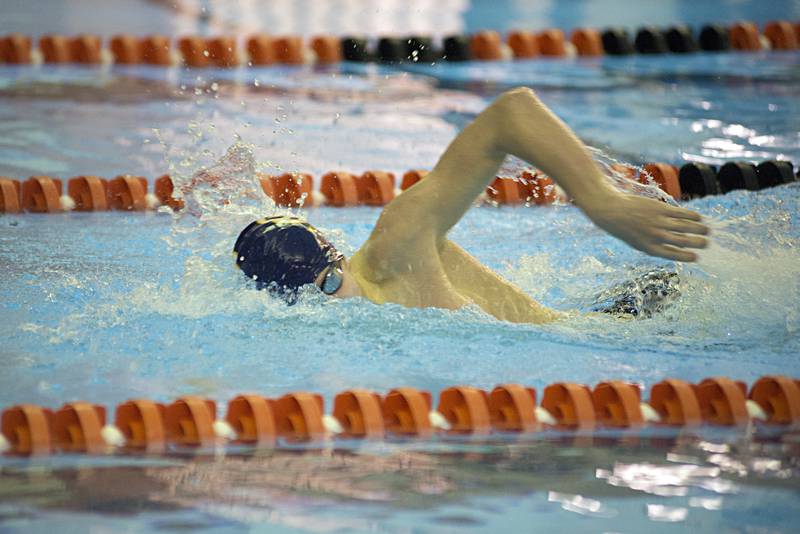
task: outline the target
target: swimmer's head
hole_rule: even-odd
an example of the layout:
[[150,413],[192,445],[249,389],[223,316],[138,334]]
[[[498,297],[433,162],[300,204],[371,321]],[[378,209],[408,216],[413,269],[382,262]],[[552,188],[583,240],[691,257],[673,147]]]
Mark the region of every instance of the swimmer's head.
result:
[[248,278],[254,280],[258,289],[268,289],[271,293],[281,296],[290,304],[296,302],[298,289],[304,285],[313,283],[334,264],[340,264],[345,258],[318,230],[308,223],[294,216],[277,216],[257,220],[246,227],[240,234],[234,247],[236,263]]

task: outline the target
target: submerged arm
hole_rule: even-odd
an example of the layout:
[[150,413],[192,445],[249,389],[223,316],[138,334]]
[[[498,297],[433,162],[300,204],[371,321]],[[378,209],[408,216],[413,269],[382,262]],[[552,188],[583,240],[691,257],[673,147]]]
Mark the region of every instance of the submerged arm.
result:
[[426,178],[399,197],[386,209],[376,229],[388,230],[395,226],[399,217],[405,219],[399,226],[414,224],[418,230],[422,226],[434,232],[436,241],[441,241],[452,226],[456,224],[493,179],[506,154],[512,154],[530,163],[543,171],[558,183],[595,224],[637,249],[656,256],[683,261],[694,261],[697,256],[686,248],[704,248],[708,242],[701,236],[709,232],[698,213],[651,199],[625,194],[613,188],[574,133],[543,104],[531,89],[521,88],[502,94],[458,135],[445,151],[435,168]]

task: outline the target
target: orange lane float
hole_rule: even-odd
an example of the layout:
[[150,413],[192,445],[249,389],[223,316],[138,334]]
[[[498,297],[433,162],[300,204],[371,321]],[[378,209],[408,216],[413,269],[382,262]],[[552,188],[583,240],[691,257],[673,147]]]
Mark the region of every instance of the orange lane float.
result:
[[142,449],[148,452],[161,452],[165,449],[166,441],[165,413],[167,408],[162,404],[144,399],[136,399],[127,401],[117,407],[115,413],[115,425],[125,437],[125,446],[137,449]]
[[[215,402],[195,396],[183,396],[167,406],[145,399],[129,400],[119,405],[115,412],[115,426],[125,439],[115,445],[124,449],[140,449],[149,452],[163,452],[167,445],[206,447],[224,443],[223,435],[234,443],[273,447],[277,437],[301,441],[315,440],[326,434],[326,423],[335,419],[341,426],[340,430],[329,429],[345,438],[381,438],[387,433],[425,438],[443,424],[432,422],[431,393],[413,388],[404,387],[391,390],[383,399],[376,392],[360,389],[347,390],[336,395],[331,419],[325,420],[323,397],[314,393],[290,393],[274,401],[255,394],[240,395],[230,401],[225,419],[234,433],[217,424]],[[696,385],[669,378],[653,385],[649,404],[660,416],[659,424],[680,427],[696,426],[701,423],[741,427],[751,422],[750,412],[757,403],[765,414],[764,424],[797,427],[800,423],[800,380],[782,376],[766,376],[753,383],[749,400],[745,400],[745,384],[723,377],[708,378]],[[49,454],[53,451],[95,454],[107,453],[114,433],[106,434],[106,408],[85,402],[65,403],[56,413],[32,404],[20,404],[3,410],[1,430],[10,454],[31,455]],[[535,390],[516,384],[501,384],[487,395],[482,389],[466,386],[455,386],[442,390],[437,411],[449,424],[449,432],[461,433],[516,432],[536,432],[539,428]],[[541,405],[556,420],[556,426],[566,430],[590,430],[598,424],[614,428],[638,427],[645,424],[638,385],[619,381],[597,383],[593,391],[587,386],[571,383],[557,383],[546,386]]]
[[167,66],[172,64],[171,49],[170,39],[162,35],[149,35],[141,39],[141,59],[143,63],[151,65]]
[[430,412],[432,404],[432,398],[429,392],[407,387],[392,389],[383,399],[382,410],[386,430],[394,434],[407,435],[428,435],[431,431]]
[[[279,176],[272,176],[268,178],[272,185],[272,195],[268,194],[278,206],[289,207],[296,207],[309,206],[313,204],[313,179],[310,174],[302,173],[286,173]],[[265,187],[262,182],[262,189]]]
[[142,211],[147,208],[146,197],[148,184],[146,178],[127,175],[121,175],[111,180],[108,184],[109,209],[132,211]]
[[800,423],[800,382],[783,376],[767,376],[759,379],[752,387],[749,398],[757,403],[767,415],[769,424],[796,425]]
[[496,177],[491,184],[487,187],[486,192],[490,200],[499,204],[510,205],[521,204],[523,201],[520,194],[519,182],[513,178],[501,177]]
[[764,34],[769,41],[773,50],[796,50],[800,45],[800,37],[791,23],[787,21],[773,21],[766,24],[764,30]]
[[330,172],[322,176],[321,182],[320,191],[325,198],[328,205],[338,207],[346,207],[358,205],[359,197],[357,185],[355,176],[349,173],[343,172]]
[[596,57],[604,55],[604,50],[602,42],[602,36],[598,30],[591,28],[578,28],[573,31],[570,38],[570,42],[574,45],[579,56]]
[[540,49],[538,40],[533,32],[521,30],[517,30],[509,33],[507,39],[507,43],[513,53],[514,58],[520,59],[524,59],[536,57],[540,55]]
[[52,451],[53,445],[52,419],[54,414],[48,409],[29,404],[20,404],[4,410],[2,414],[2,433],[10,443],[10,450],[13,454],[26,455],[43,455],[48,454]]
[[270,198],[274,201],[276,197],[276,193],[275,182],[274,177],[268,175],[264,173],[256,173],[259,180],[260,185],[265,195]]
[[592,393],[592,400],[598,422],[604,426],[617,427],[624,427],[639,426],[645,423],[641,408],[641,392],[637,385],[619,381],[607,381],[597,385]]
[[269,444],[274,442],[277,434],[277,428],[272,406],[269,400],[259,395],[248,394],[238,396],[229,402],[225,419],[237,433],[237,442],[253,444]]
[[[212,64],[222,68],[240,64],[236,36],[219,36],[207,38],[196,36],[184,36],[177,39],[177,45],[184,62],[189,67],[204,67]],[[70,63],[99,64],[102,59],[101,41],[97,35],[80,35],[73,37],[57,35],[44,35],[38,43],[45,63]],[[116,35],[109,42],[110,51],[116,64],[142,64],[171,65],[170,39],[163,36],[151,36],[141,39],[128,35]],[[262,33],[247,37],[246,46],[251,66],[269,65],[278,62],[286,64],[301,64],[305,62],[303,38],[295,35],[273,38]],[[568,50],[563,30],[548,29],[538,34],[528,31],[513,31],[508,34],[507,43],[515,58],[529,58],[539,56],[565,56]],[[795,50],[800,47],[800,23],[779,20],[766,23],[763,36],[774,50]],[[503,44],[498,33],[492,30],[478,31],[469,38],[470,56],[478,60],[501,60],[504,55]],[[16,33],[0,37],[0,62],[16,64],[31,63],[31,42],[28,36]],[[729,30],[732,47],[738,50],[759,51],[765,46],[755,23],[743,21],[732,25]],[[334,35],[317,35],[308,42],[319,64],[339,63],[343,57],[342,41]],[[580,56],[600,56],[604,54],[601,35],[596,29],[576,28],[571,33],[569,41]]]
[[523,171],[518,178],[497,177],[487,188],[486,193],[490,200],[499,204],[508,205],[528,204],[543,205],[550,204],[558,200],[558,193],[554,183],[549,177],[533,172]]
[[261,66],[274,64],[276,61],[276,55],[273,40],[270,36],[263,34],[257,34],[249,37],[247,41],[247,50],[251,66]]
[[421,170],[412,170],[405,172],[402,179],[400,188],[404,191],[418,182],[428,174],[429,174],[429,171]]
[[662,424],[672,426],[695,426],[701,424],[703,420],[699,402],[694,389],[692,385],[682,380],[668,379],[655,384],[651,389],[649,404],[660,415]]
[[274,44],[275,56],[278,62],[289,65],[299,65],[304,63],[303,42],[301,36],[284,36],[275,39]]
[[[368,171],[359,176],[344,172],[331,172],[322,176],[320,190],[327,206],[348,207],[360,205],[382,206],[391,201],[395,194],[393,173],[380,171]],[[77,211],[113,209],[132,211],[148,209],[147,183],[145,178],[122,175],[108,182],[105,208],[98,184],[106,184],[102,178],[87,176],[76,177],[69,183],[69,195],[75,198]],[[0,211],[12,213],[17,211],[17,203],[22,210],[42,213],[63,211],[60,204],[61,180],[37,175],[20,184],[12,178],[0,177]],[[550,177],[534,171],[524,171],[515,177],[496,177],[486,190],[489,200],[502,205],[547,205],[564,198]],[[314,205],[313,178],[310,174],[291,173],[275,176],[257,173],[262,191],[282,207],[306,207]],[[643,169],[630,165],[615,163],[611,165],[612,173],[642,184],[654,184],[677,200],[683,197],[678,169],[672,165],[663,163],[646,163]],[[173,197],[174,186],[168,175],[163,175],[154,181],[154,192],[160,203],[176,210],[183,208],[184,202]],[[793,180],[791,163],[781,161],[780,176],[772,168],[777,164],[773,161],[761,164],[758,169],[768,183],[762,188]],[[410,170],[403,175],[401,189],[406,190],[429,173],[421,170]],[[14,193],[18,186],[21,192],[20,196]],[[747,164],[748,169],[755,169],[754,164]],[[628,190],[634,190],[633,184],[628,184]]]
[[461,433],[487,433],[491,427],[491,420],[487,393],[480,389],[468,386],[457,386],[445,389],[441,392],[437,411],[445,417],[450,425],[450,431]]
[[60,198],[62,191],[62,180],[44,176],[34,176],[22,183],[22,206],[26,211],[36,213],[53,213],[62,211],[60,202]]
[[139,64],[142,60],[142,53],[140,40],[135,37],[128,34],[122,35],[114,35],[110,41],[110,50],[114,59],[114,64],[130,64],[128,65]]
[[71,61],[70,47],[67,38],[61,35],[44,35],[39,40],[39,49],[42,54],[44,63],[50,64],[53,63],[67,63]]
[[66,404],[53,414],[53,440],[55,447],[66,452],[73,452],[95,454],[105,452],[107,445],[102,437],[101,432],[106,420],[106,411],[105,407],[84,402],[73,402]]
[[195,396],[186,396],[178,399],[164,409],[164,423],[166,439],[170,443],[182,446],[207,447],[214,445],[217,440],[213,427],[216,417],[216,403],[212,400],[205,399]]
[[383,437],[385,431],[381,405],[381,398],[379,394],[371,391],[360,389],[353,389],[338,394],[334,400],[333,416],[342,426],[344,435],[348,437],[367,438],[376,438]]
[[549,56],[560,57],[566,55],[565,39],[563,31],[559,29],[554,29],[550,28],[540,32],[536,37],[540,52],[542,56]]
[[[661,163],[649,163],[644,166],[644,170],[652,176],[653,180],[659,187],[663,191],[677,201],[681,199],[681,191],[678,173],[678,168],[672,165]],[[641,174],[640,181],[644,182],[646,177]]]
[[19,64],[27,64],[31,63],[31,40],[28,36],[17,33],[13,33],[0,38],[0,63]]
[[394,194],[395,177],[392,173],[380,171],[367,171],[355,179],[360,203],[371,206],[382,206],[387,204],[393,200]]
[[236,67],[239,63],[239,57],[237,49],[236,37],[227,37],[216,37],[209,40],[208,43],[209,60],[216,66],[222,68]]
[[74,37],[69,40],[70,57],[73,62],[83,64],[99,64],[101,61],[101,41],[99,35],[83,34]]
[[173,197],[174,189],[174,185],[169,175],[163,175],[154,181],[154,192],[160,203],[167,206],[176,211],[182,209],[184,206],[184,200]]
[[535,172],[524,171],[522,172],[518,183],[522,199],[525,203],[532,203],[536,205],[542,205],[551,204],[558,199],[558,193],[555,185],[551,178]]
[[486,30],[478,32],[472,35],[470,42],[470,48],[471,54],[474,59],[485,61],[498,60],[502,59],[502,41],[499,34],[495,31]]
[[314,393],[298,392],[285,395],[271,403],[274,411],[276,430],[278,435],[291,440],[302,441],[315,440],[321,438],[325,432],[323,421],[324,403],[322,396]]
[[318,64],[335,64],[342,61],[342,51],[340,42],[337,36],[327,35],[316,36],[311,39],[310,45],[316,56],[316,60]]
[[707,378],[699,383],[695,389],[704,422],[712,424],[730,426],[746,424],[750,419],[746,405],[746,385],[742,382],[723,377]]
[[501,431],[530,432],[535,430],[538,424],[535,413],[536,405],[536,391],[532,388],[527,388],[518,384],[503,384],[494,388],[488,397],[488,405],[491,424],[494,428]]
[[672,165],[661,163],[649,163],[645,164],[644,168],[645,173],[640,172],[639,168],[625,164],[615,163],[610,166],[612,170],[631,180],[644,184],[651,184],[649,177],[652,177],[652,182],[656,185],[663,191],[677,200],[681,200],[681,192],[678,168]]
[[75,201],[75,211],[105,211],[109,209],[108,194],[108,185],[107,181],[99,177],[93,176],[78,176],[69,180],[67,190],[69,196]]
[[190,67],[202,68],[208,66],[210,62],[209,58],[210,54],[207,43],[203,38],[196,36],[186,36],[178,39],[178,48],[185,64]]
[[732,48],[741,51],[758,51],[762,49],[762,46],[757,26],[751,22],[740,22],[733,24],[730,28],[730,40]]
[[631,165],[623,164],[619,163],[615,163],[611,165],[611,169],[616,172],[627,178],[635,181],[639,181],[639,176],[640,174],[637,168]]
[[0,177],[0,213],[19,213],[22,211],[21,196],[21,186],[19,181],[10,178]]
[[591,390],[586,385],[565,382],[550,385],[545,388],[541,406],[555,418],[558,426],[576,429],[592,429],[595,425],[596,417]]

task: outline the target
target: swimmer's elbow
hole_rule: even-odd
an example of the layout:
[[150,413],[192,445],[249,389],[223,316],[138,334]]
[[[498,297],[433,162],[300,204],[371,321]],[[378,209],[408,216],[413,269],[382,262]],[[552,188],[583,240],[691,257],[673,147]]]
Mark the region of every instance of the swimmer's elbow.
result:
[[522,107],[529,107],[533,104],[540,104],[540,101],[533,89],[526,87],[517,87],[501,94],[494,102],[492,106],[504,111],[512,112]]
[[490,133],[494,145],[498,151],[507,152],[522,134],[530,134],[530,125],[538,122],[547,114],[546,108],[532,89],[525,87],[520,87],[510,90],[499,96],[487,110],[487,120],[484,124],[483,130]]

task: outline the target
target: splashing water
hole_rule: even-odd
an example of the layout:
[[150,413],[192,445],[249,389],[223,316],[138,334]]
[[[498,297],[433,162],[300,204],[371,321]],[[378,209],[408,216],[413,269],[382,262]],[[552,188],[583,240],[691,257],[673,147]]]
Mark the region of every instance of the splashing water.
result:
[[[701,325],[715,322],[711,318],[723,308],[742,312],[730,322],[746,321],[744,315],[759,310],[763,319],[765,311],[775,321],[786,321],[788,334],[797,332],[797,310],[774,306],[783,292],[797,293],[797,274],[796,249],[783,250],[785,239],[773,231],[774,245],[764,249],[762,243],[752,243],[725,229],[753,223],[753,215],[727,219],[721,214],[706,218],[713,230],[712,245],[700,254],[700,262],[688,268],[682,264],[648,258],[637,265],[606,263],[588,255],[568,273],[532,267],[530,256],[524,258],[506,274],[536,297],[553,305],[589,309],[603,301],[629,302],[636,309],[638,318],[651,318],[654,314],[668,321],[689,320]],[[255,218],[288,212],[277,207],[259,188],[253,146],[237,141],[220,160],[184,179],[178,178],[177,186],[186,201],[187,211],[178,217],[168,240],[172,248],[193,251],[185,261],[184,273],[179,284],[181,299],[161,299],[160,311],[172,313],[183,307],[191,316],[201,309],[223,311],[220,303],[231,301],[218,292],[242,289],[239,279],[233,284],[229,263],[232,243],[238,231]],[[620,190],[675,204],[674,200],[660,189],[643,169],[632,167],[645,178],[638,182],[620,167],[620,163],[599,149],[591,148],[594,159],[601,165],[610,183]],[[236,295],[240,306],[246,302],[266,313],[263,305],[271,300],[246,289]],[[517,174],[535,169],[517,158],[509,157],[503,164],[504,171]],[[354,249],[341,231],[326,229],[338,247],[350,253]],[[276,313],[280,306],[268,305],[269,313]],[[553,303],[553,290],[564,296]],[[198,300],[216,303],[211,306],[200,306]],[[571,288],[563,289],[565,276]],[[533,289],[528,280],[537,280]],[[654,272],[653,265],[664,265]],[[742,302],[754,304],[743,307]]]
[[[259,166],[255,159],[253,146],[238,139],[218,161],[187,176],[178,175],[175,180],[176,190],[184,200],[186,209],[175,214],[170,234],[164,238],[173,254],[177,257],[188,251],[188,255],[184,260],[184,270],[175,287],[146,284],[135,288],[125,299],[151,311],[161,314],[198,318],[216,314],[249,312],[271,318],[292,315],[281,301],[272,298],[265,292],[254,291],[248,281],[238,273],[231,255],[236,236],[243,228],[256,219],[277,215],[292,214],[291,210],[279,207],[263,192],[259,183]],[[327,229],[325,233],[340,250],[351,252],[340,231]],[[303,293],[310,302],[318,302],[310,290]]]
[[589,146],[588,150],[597,164],[599,164],[609,182],[618,190],[661,201],[673,205],[677,205],[676,201],[659,187],[652,175],[643,168],[617,160],[598,148]]
[[[783,222],[776,215],[798,203],[797,188],[787,188],[782,196],[786,206],[769,206],[769,198],[743,192],[726,195],[727,205],[712,197],[689,205],[705,214],[713,229],[712,246],[701,253],[698,264],[683,265],[648,257],[605,235],[569,205],[535,209],[514,208],[507,222],[500,221],[494,208],[473,209],[453,232],[453,240],[473,246],[479,259],[488,250],[487,264],[545,305],[564,310],[589,310],[599,297],[621,288],[640,299],[635,305],[647,306],[641,290],[649,284],[645,274],[656,269],[677,273],[680,280],[667,300],[653,302],[653,312],[638,315],[644,321],[623,321],[605,314],[576,316],[559,324],[531,328],[546,339],[613,346],[634,338],[637,348],[695,350],[699,343],[714,347],[758,348],[772,347],[780,352],[797,345],[800,320],[796,303],[800,300],[797,240],[791,219]],[[374,306],[360,299],[348,302],[325,299],[312,290],[302,292],[299,305],[289,308],[264,292],[254,291],[248,281],[237,273],[230,253],[238,231],[256,218],[285,212],[260,191],[252,147],[237,141],[220,160],[189,176],[175,178],[189,209],[175,216],[168,235],[162,237],[168,245],[167,264],[184,263],[178,275],[167,281],[131,280],[99,304],[64,316],[57,327],[40,331],[54,343],[84,341],[89,323],[106,329],[130,328],[142,315],[180,321],[197,320],[223,325],[251,315],[262,319],[269,330],[291,324],[301,332],[323,323],[345,333],[354,324],[370,330],[378,327],[377,339],[392,339],[395,333],[384,329],[392,324],[407,336],[410,317],[418,334],[472,325],[476,332],[506,328],[472,306],[459,311],[411,310],[395,306]],[[359,210],[308,212],[338,248],[349,255],[370,230],[377,214],[366,208]],[[511,263],[497,265],[496,232],[508,223],[518,235],[527,228],[547,249],[527,256],[501,245],[499,258],[510,257]],[[611,182],[664,201],[664,195],[655,185],[635,183],[610,166],[615,162],[598,151],[596,157],[605,159]]]

